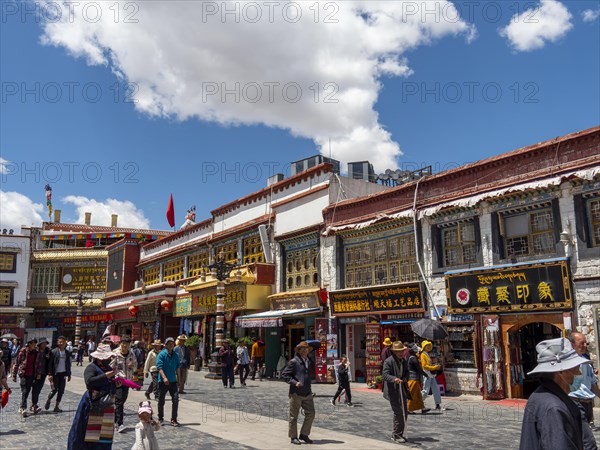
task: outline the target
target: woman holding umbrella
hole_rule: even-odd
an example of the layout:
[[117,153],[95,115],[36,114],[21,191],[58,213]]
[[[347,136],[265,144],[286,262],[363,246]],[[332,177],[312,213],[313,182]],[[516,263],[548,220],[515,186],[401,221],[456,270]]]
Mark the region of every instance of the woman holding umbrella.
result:
[[68,450],[93,449],[111,449],[114,430],[114,413],[115,405],[114,401],[115,387],[121,383],[111,381],[116,373],[110,368],[110,360],[114,356],[108,344],[100,344],[95,352],[90,353],[94,361],[87,366],[84,372],[84,378],[87,389],[82,398],[74,417],[71,429],[68,438]]

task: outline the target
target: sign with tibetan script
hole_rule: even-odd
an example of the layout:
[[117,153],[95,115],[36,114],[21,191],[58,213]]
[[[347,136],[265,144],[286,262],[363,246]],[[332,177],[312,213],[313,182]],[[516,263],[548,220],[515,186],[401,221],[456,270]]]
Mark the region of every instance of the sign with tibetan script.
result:
[[174,315],[176,317],[186,317],[191,315],[192,311],[192,300],[191,296],[184,297],[178,298],[176,300]]
[[447,300],[449,305],[449,314],[468,314],[493,311],[522,311],[564,309],[570,309],[572,305],[571,283],[567,260],[562,260],[495,268],[450,274],[445,276]]
[[82,266],[78,267],[63,267],[61,275],[61,291],[64,293],[76,293],[80,291],[87,292],[94,292],[105,291],[106,287],[106,267]]
[[310,294],[299,294],[295,296],[291,295],[286,297],[272,298],[270,299],[271,305],[271,310],[291,310],[295,309],[318,308],[319,304],[317,297],[317,292]]
[[410,284],[375,288],[355,289],[346,291],[334,292],[329,293],[333,315],[340,315],[356,313],[365,313],[382,312],[404,310],[424,310],[425,306],[424,303],[423,294],[420,283],[414,283]]
[[[192,312],[195,314],[212,314],[216,313],[216,304],[217,302],[216,289],[209,289],[199,295],[193,297],[192,306]],[[238,287],[235,289],[225,289],[224,305],[224,311],[237,310],[242,310],[246,308],[246,294],[245,287],[241,289]]]

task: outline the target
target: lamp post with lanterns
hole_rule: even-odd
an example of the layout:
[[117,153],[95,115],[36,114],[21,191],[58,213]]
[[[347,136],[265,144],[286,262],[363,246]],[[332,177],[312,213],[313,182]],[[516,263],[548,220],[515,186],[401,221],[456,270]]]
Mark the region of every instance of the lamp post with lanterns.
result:
[[76,295],[69,296],[69,301],[74,300],[76,308],[76,316],[75,331],[74,344],[79,345],[81,330],[81,324],[83,308],[84,304],[93,300],[93,297],[83,295],[81,290],[78,291],[80,292]]

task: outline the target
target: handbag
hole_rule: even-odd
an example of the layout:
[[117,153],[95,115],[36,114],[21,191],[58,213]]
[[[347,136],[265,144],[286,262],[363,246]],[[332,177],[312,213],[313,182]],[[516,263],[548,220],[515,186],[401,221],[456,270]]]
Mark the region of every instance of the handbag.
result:
[[103,410],[110,407],[114,404],[113,396],[110,392],[98,391],[93,391],[90,396],[91,398],[92,408],[96,409]]

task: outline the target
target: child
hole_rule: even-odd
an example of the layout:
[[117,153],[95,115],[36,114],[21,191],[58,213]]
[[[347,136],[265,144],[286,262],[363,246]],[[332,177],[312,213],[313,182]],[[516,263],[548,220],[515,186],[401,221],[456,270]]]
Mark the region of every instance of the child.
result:
[[336,400],[345,389],[345,393],[346,391],[347,405],[349,408],[354,406],[351,401],[351,391],[349,379],[349,368],[350,364],[347,359],[346,355],[342,355],[341,361],[338,367],[338,389],[335,395],[330,401],[333,406],[335,406]]
[[160,424],[156,421],[152,419],[152,407],[150,401],[144,401],[139,403],[138,415],[141,421],[135,426],[136,436],[136,441],[131,450],[158,450],[159,448],[157,440],[154,434],[154,432],[159,430]]

